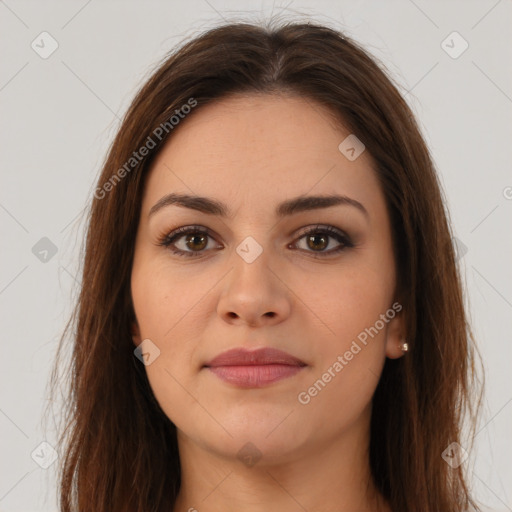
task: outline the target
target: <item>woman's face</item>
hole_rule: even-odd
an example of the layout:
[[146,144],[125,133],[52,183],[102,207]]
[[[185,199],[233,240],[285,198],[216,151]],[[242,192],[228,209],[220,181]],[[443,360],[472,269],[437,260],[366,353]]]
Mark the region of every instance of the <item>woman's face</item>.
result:
[[[304,98],[286,96],[240,95],[202,107],[185,119],[156,158],[146,182],[136,243],[131,285],[137,324],[133,326],[134,344],[143,343],[148,379],[161,408],[178,429],[178,441],[220,456],[266,461],[289,460],[332,445],[337,439],[367,439],[372,397],[386,357],[399,358],[404,316],[394,294],[396,279],[389,218],[369,153],[346,138],[351,134],[334,126],[325,108]],[[230,349],[252,350],[270,348],[286,352],[293,359],[260,352],[261,359],[238,353],[216,363],[211,360]],[[206,198],[216,206],[209,214],[202,200],[187,199],[188,206],[172,200],[169,194]],[[297,199],[336,196],[348,198],[330,206],[313,201],[295,203]],[[190,227],[191,232],[173,235],[174,229]]]

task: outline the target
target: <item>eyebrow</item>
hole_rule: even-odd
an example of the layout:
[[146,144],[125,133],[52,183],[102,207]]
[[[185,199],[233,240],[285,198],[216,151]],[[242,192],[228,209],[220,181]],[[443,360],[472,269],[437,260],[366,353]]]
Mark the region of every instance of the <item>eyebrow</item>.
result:
[[[323,195],[321,196],[300,196],[284,201],[277,206],[275,212],[276,216],[281,218],[301,212],[342,205],[355,207],[369,219],[369,213],[364,206],[356,200],[343,195]],[[172,205],[178,206],[225,218],[229,216],[229,209],[226,205],[219,201],[211,198],[184,194],[171,193],[161,198],[149,211],[148,217],[150,217],[163,208]]]

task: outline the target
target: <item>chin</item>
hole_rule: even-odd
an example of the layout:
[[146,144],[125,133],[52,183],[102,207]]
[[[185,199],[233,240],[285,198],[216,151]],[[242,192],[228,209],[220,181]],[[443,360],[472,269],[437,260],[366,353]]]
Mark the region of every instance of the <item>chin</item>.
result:
[[297,456],[297,451],[301,444],[298,440],[294,439],[286,432],[285,435],[272,435],[268,436],[268,430],[264,429],[260,431],[254,428],[239,431],[228,441],[224,438],[216,440],[211,438],[205,440],[208,446],[209,450],[214,452],[223,457],[230,459],[237,459],[246,466],[251,467],[257,464],[259,468],[274,466],[283,463],[290,463],[292,458]]
[[190,432],[189,436],[209,451],[214,452],[226,458],[237,458],[243,462],[245,458],[259,460],[258,466],[273,465],[283,462],[289,462],[291,457],[296,457],[299,449],[305,445],[314,432],[309,433],[307,425],[297,423],[297,418],[292,417],[298,413],[291,408],[282,409],[273,414],[269,414],[268,405],[266,409],[267,415],[261,414],[265,409],[261,407],[254,407],[249,411],[243,407],[238,416],[234,410],[229,417],[216,416],[217,420],[224,428],[218,425],[204,424],[200,431]]

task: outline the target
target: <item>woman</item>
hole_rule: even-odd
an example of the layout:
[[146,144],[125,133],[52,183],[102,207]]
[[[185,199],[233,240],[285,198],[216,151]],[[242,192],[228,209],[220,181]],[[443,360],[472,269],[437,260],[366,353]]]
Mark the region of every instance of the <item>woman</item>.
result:
[[239,23],[216,28],[184,45],[161,64],[135,98],[112,145],[94,194],[88,228],[81,293],[74,317],[76,333],[72,358],[71,398],[67,415],[60,492],[62,511],[270,511],[307,510],[456,512],[475,507],[464,475],[467,445],[459,438],[464,414],[469,411],[474,429],[474,357],[443,195],[429,154],[410,109],[385,73],[359,45],[332,29],[314,24],[289,24],[268,28]]

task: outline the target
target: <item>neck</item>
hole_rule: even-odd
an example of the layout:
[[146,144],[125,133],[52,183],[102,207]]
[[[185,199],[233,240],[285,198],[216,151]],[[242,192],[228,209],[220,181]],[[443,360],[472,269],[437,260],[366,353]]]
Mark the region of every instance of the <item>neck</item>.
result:
[[343,511],[391,512],[389,506],[375,488],[370,472],[368,452],[368,430],[364,431],[358,426],[339,439],[325,441],[320,445],[299,448],[291,454],[284,454],[270,458],[264,456],[253,465],[249,467],[236,458],[229,457],[201,447],[178,431],[178,441],[182,473],[181,487],[173,512],[207,512],[214,511],[233,512],[242,510],[246,512],[295,512],[299,510],[332,512]]

